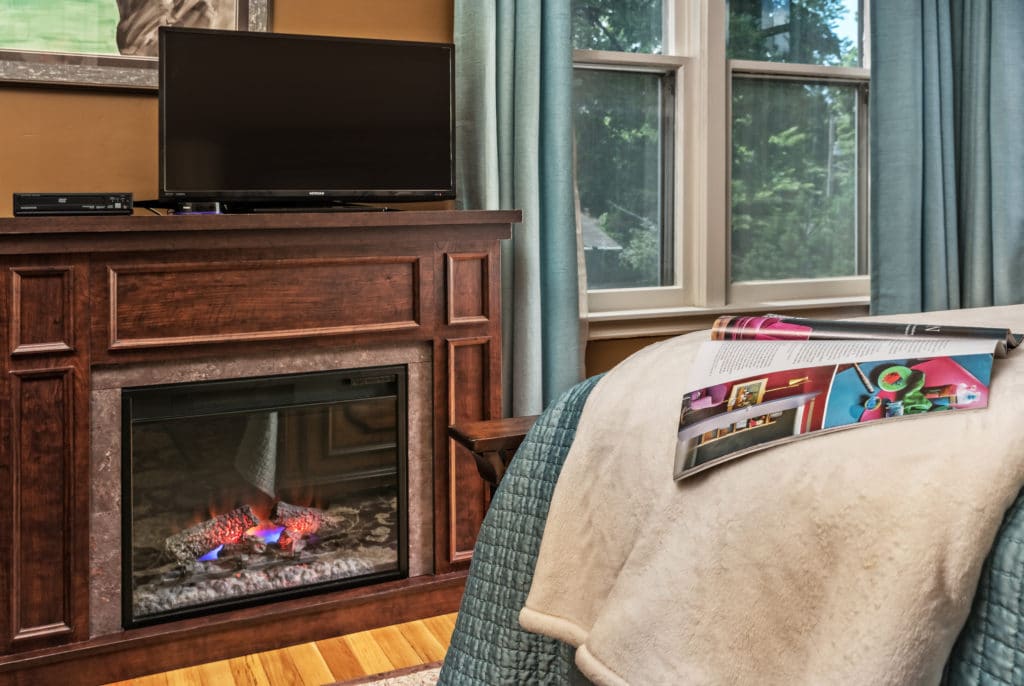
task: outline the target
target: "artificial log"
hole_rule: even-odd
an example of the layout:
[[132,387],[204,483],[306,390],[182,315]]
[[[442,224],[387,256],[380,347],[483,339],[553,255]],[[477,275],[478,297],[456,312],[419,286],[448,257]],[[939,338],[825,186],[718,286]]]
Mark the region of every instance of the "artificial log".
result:
[[232,511],[202,522],[194,526],[176,533],[165,540],[165,550],[181,564],[189,564],[219,545],[237,543],[243,539],[247,530],[257,525],[259,520],[249,505],[244,505]]
[[282,532],[277,544],[284,555],[291,556],[296,555],[306,547],[307,540],[301,533],[289,530]]
[[299,506],[290,504],[280,500],[275,506],[271,518],[273,522],[279,526],[283,526],[292,537],[312,534],[318,531],[321,527],[336,525],[340,519],[325,511],[317,508]]

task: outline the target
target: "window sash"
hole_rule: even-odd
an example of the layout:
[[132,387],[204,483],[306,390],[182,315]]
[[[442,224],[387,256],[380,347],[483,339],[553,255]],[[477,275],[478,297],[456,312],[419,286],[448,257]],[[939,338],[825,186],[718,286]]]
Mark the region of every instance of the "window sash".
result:
[[[654,76],[659,77],[660,121],[658,145],[660,149],[659,187],[659,261],[657,278],[659,285],[652,288],[675,285],[679,279],[680,264],[679,253],[676,249],[679,232],[676,225],[675,207],[678,202],[676,183],[677,152],[675,143],[678,113],[677,102],[677,73],[683,62],[682,58],[657,55],[643,55],[638,59],[635,53],[614,53],[578,50],[579,58],[574,64],[574,71],[590,70]],[[615,289],[597,287],[588,288],[588,292],[601,292]]]
[[[857,67],[842,67],[742,60],[727,60],[729,75],[725,117],[731,131],[733,98],[732,87],[736,78],[751,79],[762,78],[774,81],[788,80],[805,83],[856,86],[857,136],[857,217],[856,274],[836,277],[755,281],[742,282],[734,280],[728,275],[728,304],[758,304],[769,301],[806,299],[809,292],[821,298],[849,297],[867,297],[870,292],[868,243],[869,189],[868,101],[870,69]],[[727,198],[725,231],[727,240],[731,238],[732,230],[731,211],[732,205],[731,194]],[[727,183],[731,186],[732,178],[731,163],[733,142],[730,134],[727,150],[730,167],[727,172]]]
[[666,306],[679,302],[683,292],[681,283],[684,267],[682,259],[684,253],[681,238],[687,234],[681,227],[683,198],[679,192],[679,183],[683,150],[679,135],[684,129],[682,125],[683,110],[681,93],[685,83],[685,71],[690,59],[676,55],[629,53],[587,50],[574,50],[574,69],[619,70],[632,73],[649,73],[663,75],[666,88],[664,94],[668,100],[662,112],[663,121],[661,142],[664,164],[662,168],[663,187],[662,217],[662,282],[668,285],[642,288],[607,289],[588,289],[588,305],[591,310],[635,309],[637,302],[636,293],[642,293],[642,302],[656,302]]

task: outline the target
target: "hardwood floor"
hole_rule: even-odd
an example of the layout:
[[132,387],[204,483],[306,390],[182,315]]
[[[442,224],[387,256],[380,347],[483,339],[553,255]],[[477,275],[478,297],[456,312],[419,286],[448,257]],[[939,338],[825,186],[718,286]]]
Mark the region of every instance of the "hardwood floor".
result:
[[442,660],[449,644],[457,613],[435,617],[245,656],[117,682],[108,686],[257,686],[317,686]]

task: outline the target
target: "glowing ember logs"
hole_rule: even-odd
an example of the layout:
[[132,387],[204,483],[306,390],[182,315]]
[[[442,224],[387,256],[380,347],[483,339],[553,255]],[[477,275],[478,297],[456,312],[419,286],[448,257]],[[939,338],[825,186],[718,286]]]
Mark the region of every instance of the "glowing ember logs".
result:
[[272,516],[272,521],[279,526],[283,526],[292,538],[309,535],[316,532],[323,526],[330,526],[336,523],[337,517],[333,517],[325,511],[315,508],[299,506],[280,501],[275,506]]
[[164,544],[165,550],[181,564],[190,564],[213,549],[220,545],[240,542],[250,528],[254,527],[260,522],[250,506],[244,505],[234,510],[205,521],[168,537]]
[[269,546],[288,556],[293,556],[305,548],[307,539],[315,533],[329,530],[334,535],[347,531],[357,519],[357,512],[329,512],[316,508],[299,506],[279,501],[275,506],[270,521],[261,520],[250,505],[244,505],[232,511],[205,521],[165,538],[164,550],[181,566],[192,569],[197,562],[216,561],[226,555],[264,554]]
[[278,542],[281,551],[287,555],[295,555],[302,551],[306,546],[306,539],[296,532],[285,530],[281,535]]

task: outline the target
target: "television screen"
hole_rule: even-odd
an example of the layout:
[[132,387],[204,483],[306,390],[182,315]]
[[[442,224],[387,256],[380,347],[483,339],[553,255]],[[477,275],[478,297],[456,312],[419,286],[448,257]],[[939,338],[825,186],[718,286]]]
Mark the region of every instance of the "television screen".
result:
[[454,198],[453,45],[441,44],[163,27],[160,32],[160,195],[163,200],[236,201],[253,203],[354,200],[420,200]]

